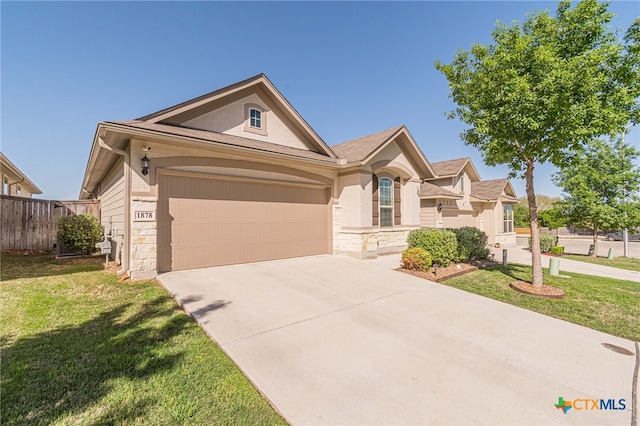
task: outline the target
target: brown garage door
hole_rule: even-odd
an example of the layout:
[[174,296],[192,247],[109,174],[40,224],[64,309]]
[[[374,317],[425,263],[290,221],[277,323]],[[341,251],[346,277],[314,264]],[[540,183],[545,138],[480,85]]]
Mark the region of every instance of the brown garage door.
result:
[[443,210],[442,220],[445,228],[459,228],[467,226],[474,227],[478,227],[477,220],[477,212],[468,212],[453,210]]
[[158,270],[162,272],[286,258],[329,253],[329,189],[249,182],[244,182],[160,174],[159,179],[158,222]]

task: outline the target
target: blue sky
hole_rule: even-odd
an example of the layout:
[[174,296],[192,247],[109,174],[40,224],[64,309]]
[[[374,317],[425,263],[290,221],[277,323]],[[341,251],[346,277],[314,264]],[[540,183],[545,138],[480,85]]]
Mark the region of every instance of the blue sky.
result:
[[[488,44],[496,21],[524,20],[528,11],[547,9],[554,12],[557,2],[494,1],[450,2],[16,2],[1,1],[1,150],[44,191],[40,198],[75,199],[78,195],[96,126],[99,121],[133,119],[264,72],[329,146],[405,123],[430,162],[468,156],[472,158],[483,180],[507,176],[507,166],[486,167],[475,147],[465,146],[458,135],[465,126],[444,116],[455,106],[448,97],[447,79],[434,68],[434,61],[450,62],[458,48],[469,49],[474,41]],[[625,29],[640,13],[640,1],[613,1],[609,9],[617,14],[612,26]],[[536,192],[556,196],[561,192],[549,180],[555,168],[539,164],[536,170]],[[639,146],[640,130],[637,125],[626,139]],[[519,196],[525,196],[524,182],[517,179],[511,180]]]

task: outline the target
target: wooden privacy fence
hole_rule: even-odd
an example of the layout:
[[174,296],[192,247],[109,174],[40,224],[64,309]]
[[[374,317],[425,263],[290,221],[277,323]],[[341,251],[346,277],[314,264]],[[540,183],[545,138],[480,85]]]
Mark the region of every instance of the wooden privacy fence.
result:
[[57,228],[59,217],[75,214],[91,214],[100,220],[99,200],[83,200],[65,201],[33,199],[1,195],[0,219],[2,227],[0,231],[0,246],[1,250],[30,251],[49,251],[54,250],[57,237]]
[[[540,233],[544,234],[548,234],[560,236],[593,236],[593,230],[586,228],[564,227],[553,229],[546,227],[540,227]],[[516,234],[521,235],[530,235],[530,228],[514,228]],[[604,235],[608,232],[603,230],[604,231],[598,231],[598,235]]]

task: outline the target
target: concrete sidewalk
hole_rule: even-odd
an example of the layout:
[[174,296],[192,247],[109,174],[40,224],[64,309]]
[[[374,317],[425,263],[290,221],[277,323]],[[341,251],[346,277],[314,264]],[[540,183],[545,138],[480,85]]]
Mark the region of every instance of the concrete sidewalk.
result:
[[[560,271],[578,273],[583,274],[631,281],[640,282],[640,271],[634,271],[593,264],[585,262],[576,261],[560,257]],[[531,252],[525,247],[518,246],[506,248],[507,252],[507,259],[508,263],[531,265]],[[394,255],[382,256],[375,259],[366,260],[365,262],[378,265],[390,269],[398,269],[401,265],[401,254],[392,254]],[[490,248],[495,256],[495,261],[502,262],[502,248]],[[548,267],[551,256],[542,255],[542,261],[543,267]]]
[[[571,272],[595,276],[640,282],[640,271],[634,271],[572,260],[560,257],[560,271]],[[519,247],[497,248],[491,249],[494,254],[497,261],[502,262],[503,250],[507,250],[507,262],[528,265],[532,265],[531,253],[527,247]],[[542,263],[543,267],[549,267],[549,260],[554,257],[542,254]]]
[[[635,352],[633,342],[391,270],[399,256],[390,256],[371,261],[361,261],[339,256],[316,256],[311,257],[161,274],[158,279],[292,424],[350,425],[409,424],[630,424],[631,415],[631,395],[635,357],[613,352],[601,346],[605,342]],[[565,400],[616,400],[616,410],[573,409],[565,414],[554,406],[561,396]],[[622,398],[627,407],[620,410]]]

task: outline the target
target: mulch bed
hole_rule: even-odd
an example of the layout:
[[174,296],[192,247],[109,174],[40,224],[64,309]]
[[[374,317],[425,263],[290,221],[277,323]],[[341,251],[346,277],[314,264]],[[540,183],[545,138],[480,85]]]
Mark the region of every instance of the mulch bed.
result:
[[484,269],[492,267],[498,264],[497,262],[483,260],[481,261],[472,261],[468,263],[452,264],[446,267],[440,267],[436,269],[431,268],[427,271],[423,271],[411,270],[403,268],[398,268],[399,271],[435,282],[442,282],[448,279],[456,277],[480,269]]
[[523,281],[515,281],[510,284],[511,288],[519,292],[540,297],[550,298],[555,299],[564,299],[566,296],[565,292],[559,288],[544,284],[540,287],[534,287],[531,283]]

